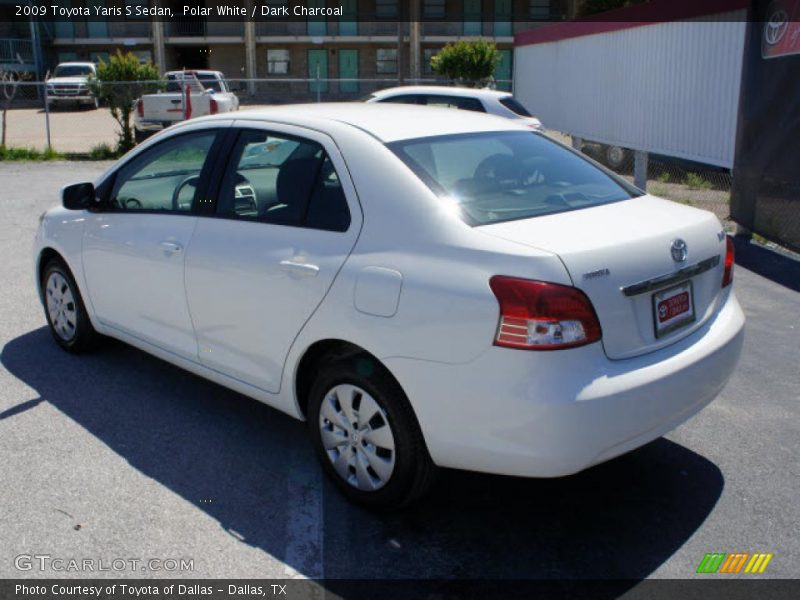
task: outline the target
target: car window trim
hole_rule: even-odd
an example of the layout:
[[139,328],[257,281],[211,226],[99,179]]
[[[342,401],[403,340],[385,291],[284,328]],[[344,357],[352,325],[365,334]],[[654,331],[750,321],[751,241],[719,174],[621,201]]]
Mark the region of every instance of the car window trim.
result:
[[315,185],[312,189],[302,220],[296,223],[276,220],[266,220],[261,217],[254,217],[220,214],[217,211],[222,185],[230,169],[235,167],[232,153],[241,135],[248,131],[255,132],[304,143],[314,143],[320,146],[327,157],[333,163],[329,153],[324,144],[317,140],[292,133],[288,133],[273,129],[233,125],[226,133],[225,145],[219,155],[216,167],[211,176],[210,181],[214,185],[209,190],[209,207],[208,212],[203,212],[202,216],[216,219],[255,223],[265,225],[293,227],[339,234],[347,234],[353,227],[353,211],[347,198],[347,194],[343,187],[342,192],[344,196],[350,218],[347,230],[341,231],[309,226],[306,222],[311,201],[316,185],[320,179],[322,160],[315,176]]
[[[89,208],[90,212],[110,214],[149,214],[187,216],[197,216],[202,213],[199,209],[205,197],[207,199],[207,190],[212,170],[211,165],[216,163],[221,153],[221,143],[230,129],[230,124],[220,127],[212,127],[200,129],[194,129],[171,136],[154,144],[135,156],[121,164],[102,181],[98,187],[102,192],[99,205]],[[130,210],[109,207],[110,195],[116,184],[117,177],[122,170],[144,157],[152,150],[177,139],[191,135],[201,135],[211,132],[215,136],[199,174],[199,184],[193,200],[191,209],[187,211],[146,209]]]

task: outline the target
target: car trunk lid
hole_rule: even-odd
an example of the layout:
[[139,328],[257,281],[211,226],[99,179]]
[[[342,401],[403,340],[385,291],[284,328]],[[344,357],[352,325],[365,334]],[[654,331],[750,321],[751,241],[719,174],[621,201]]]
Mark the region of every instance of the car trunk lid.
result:
[[[602,342],[607,356],[612,359],[623,359],[652,351],[677,341],[702,325],[713,313],[720,294],[726,244],[724,234],[718,220],[713,214],[650,196],[644,196],[601,206],[477,227],[484,233],[556,253],[564,264],[575,286],[587,294],[596,310],[602,329]],[[672,247],[675,240],[682,240],[687,251],[684,261],[673,258]]]

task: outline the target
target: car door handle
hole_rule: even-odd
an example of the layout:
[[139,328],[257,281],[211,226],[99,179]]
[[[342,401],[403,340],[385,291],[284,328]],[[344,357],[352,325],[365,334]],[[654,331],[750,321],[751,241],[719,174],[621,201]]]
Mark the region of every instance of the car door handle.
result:
[[179,253],[183,250],[183,246],[177,243],[165,241],[160,243],[161,248],[163,249],[165,253],[170,255]]
[[303,277],[309,277],[316,276],[319,272],[319,267],[313,264],[293,261],[294,260],[284,260],[280,262],[280,264],[282,270],[290,274]]

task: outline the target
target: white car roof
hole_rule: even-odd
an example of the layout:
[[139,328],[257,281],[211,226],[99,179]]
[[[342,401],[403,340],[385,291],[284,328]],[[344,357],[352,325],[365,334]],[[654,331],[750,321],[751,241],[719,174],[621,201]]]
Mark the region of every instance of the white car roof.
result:
[[185,74],[190,75],[211,75],[223,77],[222,72],[210,70],[190,69],[185,70],[179,70],[169,71],[165,73],[165,76]]
[[451,96],[491,99],[496,99],[511,96],[511,93],[507,92],[481,88],[452,87],[444,86],[402,86],[385,89],[374,92],[373,97],[380,98],[401,94],[431,94]]
[[96,67],[95,63],[91,62],[71,61],[69,62],[63,62],[58,64],[57,67],[66,66],[83,66]]
[[[364,131],[383,142],[462,133],[498,131],[531,130],[511,120],[484,113],[413,105],[372,103],[329,103],[282,105],[268,108],[239,111],[235,116],[236,120],[258,120],[275,121],[287,124],[314,128],[326,132],[326,123],[343,123]],[[226,115],[218,115],[210,119],[222,118]]]

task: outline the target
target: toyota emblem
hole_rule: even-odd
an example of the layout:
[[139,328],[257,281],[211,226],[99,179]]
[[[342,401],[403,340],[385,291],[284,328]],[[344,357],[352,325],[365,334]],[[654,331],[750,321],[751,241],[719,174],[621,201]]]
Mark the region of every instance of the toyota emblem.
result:
[[676,239],[672,241],[671,250],[671,256],[675,262],[682,262],[686,260],[688,252],[687,245],[685,241],[681,239]]

